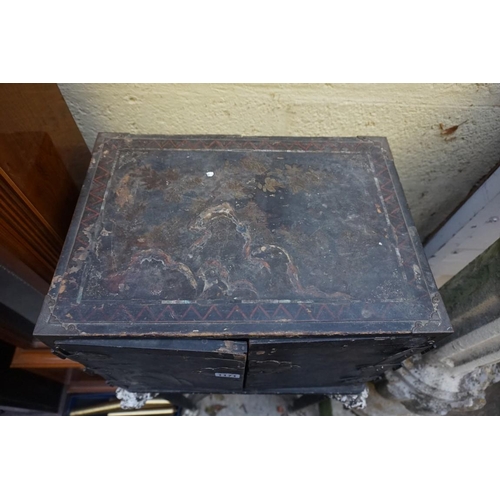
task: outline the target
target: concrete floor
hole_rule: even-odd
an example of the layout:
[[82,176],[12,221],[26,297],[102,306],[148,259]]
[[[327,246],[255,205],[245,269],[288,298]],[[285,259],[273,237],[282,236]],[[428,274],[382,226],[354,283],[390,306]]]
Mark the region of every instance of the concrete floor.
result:
[[[373,386],[369,383],[370,394],[367,400],[367,405],[365,409],[361,410],[355,410],[355,413],[360,416],[370,415],[371,416],[408,416],[413,415],[404,405],[398,402],[387,399],[381,396]],[[465,409],[451,411],[445,416],[500,416],[500,382],[491,385],[486,389],[485,394],[486,403],[482,408],[472,411]]]
[[[295,397],[290,396],[272,395],[240,395],[236,394],[226,395],[206,395],[198,401],[197,405],[199,409],[197,416],[312,416],[326,415],[339,416],[356,416],[353,412],[346,410],[340,402],[330,400],[323,403],[321,409],[318,403],[291,414],[287,409]],[[486,391],[486,405],[481,409],[474,411],[451,411],[448,416],[500,416],[500,382],[490,386]],[[391,415],[407,416],[412,414],[401,405],[394,403],[393,407],[387,404],[388,400],[382,400],[376,391],[371,391],[371,398],[368,398],[369,414],[378,416]],[[356,410],[357,415],[366,415],[364,411]]]
[[[308,416],[320,416],[320,404],[311,405],[299,411],[292,413],[288,412],[288,407],[295,397],[276,395],[244,395],[234,394],[226,395],[219,394],[215,395],[208,395],[199,400],[197,404],[199,411],[197,416]],[[331,414],[334,416],[354,416],[351,412],[344,409],[341,403],[334,401],[331,404]],[[327,410],[329,410],[327,400],[326,405]],[[325,403],[321,407],[325,409]]]
[[484,407],[480,409],[472,411],[453,411],[448,414],[448,416],[500,416],[500,382],[491,385],[487,388],[485,392],[486,398],[486,403]]

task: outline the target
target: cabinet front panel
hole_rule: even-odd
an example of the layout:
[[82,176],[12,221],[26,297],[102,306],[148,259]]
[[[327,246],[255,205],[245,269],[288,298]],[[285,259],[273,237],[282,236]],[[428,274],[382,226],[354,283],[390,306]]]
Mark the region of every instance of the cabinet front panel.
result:
[[210,340],[69,340],[56,343],[56,352],[66,357],[79,362],[104,378],[110,383],[134,392],[163,392],[234,391],[243,389],[243,385],[247,347],[246,342],[241,342]]
[[425,348],[425,338],[402,339],[386,338],[377,339],[341,338],[333,340],[301,340],[297,339],[279,340],[253,340],[249,341],[248,370],[245,389],[249,390],[284,389],[302,389],[352,386],[372,380],[385,371],[396,366],[407,357]]

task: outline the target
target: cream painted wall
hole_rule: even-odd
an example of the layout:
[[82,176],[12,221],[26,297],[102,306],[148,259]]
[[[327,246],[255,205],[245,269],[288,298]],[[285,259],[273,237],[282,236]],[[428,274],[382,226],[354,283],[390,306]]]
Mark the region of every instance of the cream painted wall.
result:
[[[474,184],[492,169],[500,159],[500,84],[276,84],[232,84],[228,85],[204,84],[59,84],[60,88],[88,144],[91,149],[98,132],[125,132],[137,134],[221,134],[303,136],[384,136],[388,138],[410,207],[423,239],[456,208]],[[461,124],[455,132],[444,136],[443,130]]]

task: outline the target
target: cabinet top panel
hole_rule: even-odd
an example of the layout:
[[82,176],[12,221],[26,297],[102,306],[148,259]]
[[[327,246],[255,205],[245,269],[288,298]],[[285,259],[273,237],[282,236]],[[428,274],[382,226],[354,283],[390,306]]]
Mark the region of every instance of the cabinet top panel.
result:
[[347,333],[450,333],[451,327],[424,255],[385,138],[300,138],[211,136],[136,136],[124,134],[100,134],[67,240],[35,333],[39,335],[160,335],[240,337],[257,336],[326,336]]

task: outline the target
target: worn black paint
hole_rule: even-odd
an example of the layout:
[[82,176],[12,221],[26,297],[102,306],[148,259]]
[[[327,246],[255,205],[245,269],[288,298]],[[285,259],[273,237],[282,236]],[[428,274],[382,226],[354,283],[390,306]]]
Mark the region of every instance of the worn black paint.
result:
[[[84,364],[91,370],[102,375],[108,382],[134,392],[162,392],[167,388],[175,392],[194,392],[201,390],[235,391],[243,389],[243,385],[246,356],[246,342],[211,340],[181,340],[173,339],[149,340],[111,339],[104,340],[96,339],[82,339],[56,342],[56,352],[64,356]],[[217,376],[217,374],[230,374],[235,377],[228,378]]]
[[[305,390],[358,384],[377,375],[376,367],[387,359],[380,337],[397,361],[417,338],[422,350],[435,338],[450,333],[450,326],[409,213],[386,140],[382,138],[268,138],[129,136],[125,134],[101,134],[96,144],[91,165],[56,274],[35,333],[53,345],[56,340],[120,337],[120,342],[142,339],[112,370],[104,362],[95,369],[117,382],[138,388],[131,376],[126,377],[126,363],[148,366],[149,373],[133,375],[141,378],[140,387],[156,387],[161,379],[165,390],[175,390],[175,379],[161,378],[163,361],[175,355],[153,350],[150,365],[139,352],[157,339],[181,339],[192,344],[190,356],[210,365],[206,353],[197,357],[201,339],[231,339],[250,343],[246,380],[216,377],[206,386],[193,375],[187,376],[185,387],[219,390],[221,383],[246,383],[234,390]],[[281,357],[259,366],[253,346],[270,338],[276,339]],[[301,366],[300,370],[271,370],[272,362]],[[337,348],[348,335],[355,347],[347,354]],[[90,364],[82,350],[80,361]]]
[[311,339],[249,340],[249,366],[246,386],[247,390],[259,390],[272,386],[278,389],[289,389],[303,387],[315,387],[340,385],[347,386],[367,382],[381,376],[384,371],[398,366],[407,357],[422,351],[429,347],[425,338],[397,338],[383,337],[371,338],[344,337],[337,339]]

